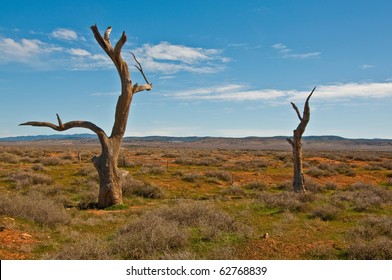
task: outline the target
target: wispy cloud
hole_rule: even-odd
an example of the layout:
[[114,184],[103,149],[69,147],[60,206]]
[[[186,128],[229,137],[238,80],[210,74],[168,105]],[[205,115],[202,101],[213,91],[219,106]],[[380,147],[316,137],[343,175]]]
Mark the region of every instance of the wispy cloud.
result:
[[70,29],[63,28],[59,28],[55,30],[51,33],[51,35],[52,37],[58,39],[69,41],[73,41],[78,39],[78,36],[76,32]]
[[103,54],[93,54],[86,50],[82,49],[69,49],[68,52],[72,56],[67,58],[68,70],[89,70],[106,69],[113,68],[114,66],[109,57]]
[[316,58],[320,57],[321,53],[322,52],[315,52],[297,53],[292,50],[285,45],[281,43],[277,43],[277,44],[272,45],[272,48],[276,49],[280,54],[283,58],[292,58],[299,59]]
[[156,72],[160,72],[168,74],[172,74],[181,71],[201,73],[214,73],[223,70],[225,64],[229,59],[221,56],[221,50],[213,49],[195,48],[182,45],[174,45],[167,42],[162,42],[156,45],[145,44],[134,51],[139,60],[148,71]]
[[108,57],[101,53],[95,54],[85,49],[77,48],[69,48],[56,44],[48,43],[38,39],[28,39],[24,38],[17,40],[10,38],[4,38],[0,37],[0,64],[18,63],[22,63],[34,69],[57,69],[60,67],[65,70],[87,70],[107,68],[113,67],[113,65]]
[[359,67],[364,70],[371,68],[374,68],[376,66],[368,64],[367,64],[363,64]]
[[210,100],[242,101],[248,100],[269,99],[274,99],[280,97],[284,95],[284,93],[278,90],[269,89],[255,90],[247,89],[246,85],[236,84],[230,84],[228,85],[220,85],[213,87],[202,88],[187,90],[172,94],[168,95],[176,98],[185,99]]
[[[3,64],[16,62],[25,64],[35,69],[56,69],[60,67],[65,70],[85,70],[108,69],[114,67],[108,56],[97,48],[84,44],[84,48],[74,48],[75,40],[85,39],[72,30],[64,28],[57,28],[49,35],[53,38],[60,39],[56,41],[51,40],[50,43],[43,41],[48,38],[42,34],[29,33],[41,39],[22,39],[4,38],[0,37],[0,63]],[[158,44],[145,44],[133,51],[134,52],[146,71],[164,73],[166,77],[172,77],[173,73],[182,72],[205,73],[215,73],[223,70],[226,64],[230,59],[221,55],[223,50],[203,48],[198,48],[181,45],[175,45],[168,42],[162,42]],[[124,49],[122,54],[125,60],[133,62],[131,54]]]
[[120,94],[120,92],[118,91],[114,91],[110,92],[99,92],[91,93],[90,96],[119,96]]
[[29,64],[30,63],[38,63],[40,55],[49,54],[54,52],[58,52],[64,50],[61,47],[53,45],[48,44],[36,39],[22,39],[18,41],[11,38],[0,38],[0,63],[7,63],[13,61]]
[[153,45],[147,44],[143,45],[143,50],[147,56],[153,59],[160,60],[179,61],[190,64],[201,61],[211,60],[213,56],[219,53],[219,51],[215,49],[211,49],[193,48],[181,45],[173,45],[167,42],[162,42],[157,45]]
[[232,49],[249,50],[258,49],[262,47],[262,45],[260,44],[256,45],[252,45],[248,43],[230,43],[225,47]]
[[[257,100],[266,101],[270,103],[294,101],[302,101],[309,95],[311,88],[307,91],[292,89],[287,90],[271,89],[249,89],[247,86],[239,84],[230,84],[228,85],[220,85],[209,87],[185,90],[167,95],[174,98],[192,100],[241,101],[253,101]],[[364,98],[368,99],[375,98],[392,98],[392,82],[382,82],[378,83],[374,82],[372,83],[350,83],[342,84],[322,85],[318,86],[315,93],[312,98],[314,100],[324,100],[340,102],[343,99],[353,99]]]
[[76,48],[72,48],[67,51],[72,55],[79,56],[90,56],[91,54],[90,52],[84,49]]
[[347,98],[351,99],[362,98],[381,98],[392,97],[392,82],[367,82],[365,83],[348,83],[342,84],[324,85],[317,87],[318,94],[314,94],[313,98],[328,99],[336,99]]

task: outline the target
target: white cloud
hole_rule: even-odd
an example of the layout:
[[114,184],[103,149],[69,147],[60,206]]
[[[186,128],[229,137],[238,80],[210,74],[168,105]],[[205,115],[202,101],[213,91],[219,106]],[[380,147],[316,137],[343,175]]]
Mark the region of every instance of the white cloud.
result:
[[230,43],[226,46],[228,47],[235,48],[247,48],[248,46],[248,44],[246,43]]
[[122,93],[118,91],[114,91],[112,92],[101,92],[91,93],[90,96],[118,96]]
[[[209,87],[185,90],[167,95],[174,98],[192,100],[211,100],[234,101],[248,101],[263,100],[271,103],[281,103],[291,101],[304,101],[309,94],[311,89],[304,91],[293,89],[286,90],[272,89],[248,89],[245,85],[237,84],[230,84],[228,85],[218,85],[213,87]],[[392,98],[392,82],[383,82],[377,83],[373,83],[349,83],[343,84],[321,85],[317,87],[311,100],[327,100],[331,102],[335,101],[338,102],[344,99],[373,98]]]
[[321,53],[322,52],[316,52],[298,53],[294,53],[292,49],[289,48],[285,45],[281,43],[278,43],[271,46],[275,49],[280,53],[283,58],[292,58],[299,59],[316,58],[320,57]]
[[51,36],[58,39],[70,41],[77,40],[78,38],[78,36],[76,32],[72,30],[64,28],[59,28],[55,30],[51,33]]
[[181,45],[173,45],[167,42],[162,42],[156,45],[145,44],[143,47],[145,54],[149,57],[153,59],[160,60],[165,60],[180,61],[185,63],[190,64],[201,61],[208,60],[212,59],[212,56],[220,52],[214,49],[193,48]]
[[113,68],[114,66],[109,57],[106,56],[101,54],[92,54],[87,51],[83,50],[79,50],[75,51],[71,51],[73,56],[66,61],[68,69],[73,70],[87,70],[108,69]]
[[142,63],[143,67],[149,71],[158,72],[162,72],[168,74],[172,74],[181,71],[201,73],[213,73],[221,71],[224,67],[221,63],[226,63],[230,59],[220,56],[221,51],[216,49],[212,49],[194,48],[182,45],[174,45],[167,42],[162,42],[156,45],[145,44],[141,47],[137,48],[134,52],[138,59]]
[[63,50],[61,47],[50,45],[39,40],[35,39],[22,39],[18,42],[13,39],[9,38],[0,38],[0,50],[1,48],[0,57],[0,62],[7,63],[13,61],[29,64],[33,62],[39,61],[39,56],[41,55],[59,51]]
[[78,56],[90,56],[91,54],[91,53],[83,49],[79,49],[71,48],[69,51],[70,54]]
[[254,90],[247,90],[245,85],[237,84],[230,84],[228,85],[221,85],[213,87],[201,88],[183,91],[169,95],[177,98],[184,99],[212,100],[240,101],[249,100],[269,99],[273,99],[284,96],[284,94],[282,91],[270,89]]
[[363,64],[362,63],[361,68],[365,70],[366,69],[372,68],[376,67],[373,65],[367,64]]
[[274,48],[280,50],[284,50],[288,49],[287,46],[281,43],[278,43],[271,46]]
[[[16,40],[12,38],[4,38],[0,37],[0,63],[9,63],[16,62],[23,63],[37,69],[55,69],[61,66],[61,69],[76,70],[110,69],[114,67],[109,57],[101,51],[95,53],[88,49],[60,47],[61,41],[56,45],[52,44],[36,39],[26,39]],[[221,50],[214,49],[194,48],[182,45],[174,45],[167,42],[162,42],[156,45],[146,44],[136,49],[134,52],[146,71],[165,73],[169,78],[173,74],[181,71],[197,73],[215,73],[223,70],[229,59],[225,57],[221,56]],[[52,37],[63,40],[70,41],[83,39],[73,30],[62,28],[58,28],[51,33]],[[123,56],[126,61],[133,63],[133,58],[129,52],[123,51]]]
[[368,82],[366,83],[352,83],[329,85],[323,85],[317,88],[317,93],[314,98],[326,99],[345,98],[379,98],[392,97],[392,82],[381,82],[377,83],[375,82]]
[[312,58],[316,58],[320,56],[321,54],[321,52],[310,52],[308,53],[296,54],[290,53],[292,54],[286,54],[285,57],[288,57],[301,59]]
[[4,38],[0,37],[0,64],[16,63],[22,63],[36,69],[56,69],[58,68],[70,70],[83,70],[106,69],[114,67],[108,56],[102,53],[94,54],[87,50],[79,48],[65,48],[60,46],[47,43],[37,39],[25,39],[15,40],[11,38]]
[[158,79],[163,80],[173,79],[177,77],[173,75],[167,75],[165,76],[159,76]]

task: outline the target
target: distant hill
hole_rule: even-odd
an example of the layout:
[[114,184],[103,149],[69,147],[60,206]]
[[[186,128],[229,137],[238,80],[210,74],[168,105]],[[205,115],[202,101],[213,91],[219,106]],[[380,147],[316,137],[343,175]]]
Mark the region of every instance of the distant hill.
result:
[[98,139],[96,135],[94,134],[65,134],[67,135],[61,134],[54,134],[52,135],[46,135],[26,136],[22,136],[10,137],[0,138],[0,142],[13,142],[30,141],[34,141],[53,140],[71,140],[92,139]]
[[[136,147],[166,147],[216,149],[249,149],[272,150],[290,150],[291,148],[286,140],[287,136],[263,137],[256,137],[254,136],[242,138],[218,137],[198,137],[194,136],[184,137],[160,136],[148,136],[144,137],[125,137],[123,141],[123,146]],[[305,149],[314,150],[367,150],[392,151],[392,139],[349,139],[338,136],[327,135],[325,136],[307,136],[303,137],[303,144]],[[65,143],[73,145],[91,144],[94,145],[98,144],[98,137],[94,134],[56,134],[52,135],[24,136],[0,138],[0,143],[9,144],[25,145],[26,142],[37,145],[61,145]]]

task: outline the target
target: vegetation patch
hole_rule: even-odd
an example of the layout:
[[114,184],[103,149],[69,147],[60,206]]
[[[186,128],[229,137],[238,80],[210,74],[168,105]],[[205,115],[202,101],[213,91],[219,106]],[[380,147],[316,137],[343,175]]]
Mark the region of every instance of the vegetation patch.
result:
[[[99,185],[96,170],[89,159],[100,152],[99,145],[83,145],[62,149],[52,146],[39,147],[35,142],[31,147],[0,147],[0,225],[3,230],[0,234],[0,258],[63,259],[320,259],[391,259],[391,232],[392,190],[389,181],[392,176],[389,166],[392,156],[391,152],[362,152],[357,155],[349,151],[306,151],[304,170],[307,194],[293,193],[292,156],[290,152],[280,151],[190,149],[167,147],[154,148],[129,145],[121,152],[126,161],[122,169],[129,172],[123,187],[123,204],[97,211]],[[331,174],[320,175],[312,174],[314,168]],[[45,158],[53,158],[59,165],[49,165]],[[33,236],[26,241],[20,237],[21,232]],[[18,232],[13,242],[6,238]],[[352,171],[356,176],[349,176],[345,170]],[[80,162],[77,157],[80,150],[82,156]]]

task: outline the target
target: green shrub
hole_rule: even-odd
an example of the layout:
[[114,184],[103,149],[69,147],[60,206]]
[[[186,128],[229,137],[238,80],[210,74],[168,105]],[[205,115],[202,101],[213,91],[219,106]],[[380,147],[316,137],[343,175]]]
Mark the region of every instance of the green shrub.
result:
[[177,158],[174,162],[174,163],[182,165],[195,165],[196,163],[196,162],[193,158],[187,157],[179,157],[181,158]]
[[63,260],[109,260],[114,258],[108,245],[108,243],[94,235],[90,234],[84,234],[76,232],[71,232],[71,234],[67,234],[67,236],[70,240],[61,244],[60,250],[44,255],[44,259]]
[[181,249],[187,244],[188,234],[186,230],[182,228],[174,221],[168,221],[152,212],[144,214],[139,218],[119,230],[114,240],[113,247],[113,253],[123,259],[157,259],[162,255]]
[[46,157],[42,159],[41,158],[41,163],[46,166],[57,166],[63,164],[63,163],[60,158],[54,157]]
[[28,186],[42,184],[48,184],[50,185],[53,181],[53,180],[49,175],[31,172],[25,172],[21,171],[23,172],[17,172],[9,174],[8,177],[9,180],[15,183],[15,188],[19,189]]
[[20,156],[18,156],[18,155],[6,152],[2,152],[1,154],[0,152],[0,161],[7,163],[10,163],[15,164],[20,162],[21,160]]
[[313,218],[318,218],[324,221],[331,221],[336,219],[338,214],[339,214],[339,209],[332,205],[328,204],[326,205],[322,205],[317,207],[311,212],[310,217]]
[[368,215],[360,221],[358,225],[348,233],[349,245],[347,249],[347,256],[349,259],[370,260],[388,260],[392,259],[392,219],[388,216],[384,216]]
[[306,200],[307,198],[305,194],[301,194],[288,191],[283,191],[285,192],[275,193],[263,192],[259,193],[256,197],[256,202],[264,204],[265,207],[270,208],[279,208],[284,211],[302,211],[307,208],[306,201],[300,201],[302,200]]
[[139,171],[140,174],[160,175],[165,173],[166,171],[167,170],[163,167],[158,165],[144,165]]
[[253,182],[249,183],[244,186],[246,189],[253,190],[263,191],[267,189],[267,185],[265,183],[261,182]]
[[[177,258],[181,259],[187,257],[196,258],[196,255],[189,253],[188,247],[192,244],[202,244],[213,240],[217,242],[226,240],[234,236],[238,239],[242,239],[250,236],[251,232],[249,228],[237,222],[226,213],[216,209],[208,204],[203,202],[181,201],[174,205],[163,206],[154,210],[144,213],[138,218],[119,230],[114,239],[113,253],[119,258],[134,259],[140,259]],[[233,244],[227,244],[228,251]]]
[[187,182],[196,182],[200,180],[202,176],[198,174],[192,173],[190,174],[188,174],[184,175],[183,180]]
[[14,217],[18,217],[28,219],[34,221],[39,224],[43,225],[52,226],[68,224],[70,221],[70,216],[65,210],[63,206],[46,197],[39,193],[31,193],[27,196],[17,195],[3,195],[0,201],[0,214],[9,215]]
[[376,239],[369,241],[365,241],[360,239],[354,241],[350,243],[347,249],[347,256],[349,259],[362,260],[392,260],[392,241],[390,238],[382,237],[377,237]]
[[240,196],[245,196],[246,194],[246,193],[241,187],[237,186],[229,186],[221,191],[221,193],[225,195]]
[[126,180],[123,184],[123,195],[127,196],[132,195],[138,196],[146,198],[158,199],[164,197],[164,193],[162,189],[162,188],[152,184],[146,183],[128,176]]
[[220,165],[222,161],[216,158],[210,157],[206,157],[201,159],[197,162],[197,165],[202,166],[215,166]]
[[223,171],[219,171],[220,170],[216,171],[207,171],[205,174],[206,177],[219,179],[220,180],[228,182],[232,181],[232,176],[229,172]]

